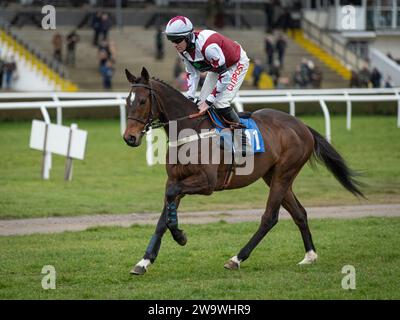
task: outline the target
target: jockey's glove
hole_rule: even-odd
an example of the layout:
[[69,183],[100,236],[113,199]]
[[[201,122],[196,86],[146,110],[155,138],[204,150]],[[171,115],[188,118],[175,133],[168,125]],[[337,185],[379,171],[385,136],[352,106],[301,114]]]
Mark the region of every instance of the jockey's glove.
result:
[[202,101],[198,98],[190,97],[189,97],[187,98],[190,100],[197,105]]

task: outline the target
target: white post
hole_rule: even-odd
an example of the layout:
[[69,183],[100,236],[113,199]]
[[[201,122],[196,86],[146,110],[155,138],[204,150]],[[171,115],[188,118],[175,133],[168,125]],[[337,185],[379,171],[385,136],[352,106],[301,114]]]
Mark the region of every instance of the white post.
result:
[[[57,123],[58,125],[62,125],[62,108],[58,106],[56,109],[57,111]],[[56,93],[54,93],[53,96],[53,101],[58,102],[60,101]]]
[[45,131],[43,148],[42,169],[42,179],[47,180],[50,178],[50,172],[52,165],[52,160],[51,153],[47,151],[47,143],[48,127],[50,123],[50,119],[49,115],[45,106],[41,106],[40,109],[46,124]]
[[344,94],[346,98],[346,114],[347,112],[346,121],[346,126],[347,130],[351,130],[351,128],[352,106],[351,101],[347,92],[344,93]]
[[288,93],[287,95],[290,100],[289,101],[290,111],[290,115],[295,116],[295,103],[291,93]]
[[398,108],[397,108],[398,110],[397,127],[400,128],[400,95],[398,90],[395,91],[395,92],[397,99]]
[[326,104],[324,100],[320,99],[320,102],[319,100],[325,119],[325,126],[326,138],[329,143],[331,143],[331,131],[330,118],[329,111]]
[[72,179],[73,164],[72,160],[74,160],[70,157],[70,153],[72,142],[74,129],[75,130],[78,128],[77,124],[73,123],[74,124],[71,124],[69,137],[67,153],[66,157],[67,157],[65,169],[65,173],[64,180],[67,181],[71,181]]
[[146,142],[147,146],[146,153],[146,158],[148,166],[150,166],[154,165],[153,148],[152,142],[153,138],[153,129],[151,128],[147,131],[146,138]]
[[[126,129],[126,111],[125,104],[123,103],[121,103],[119,107],[120,107],[120,121],[121,135],[122,137]],[[122,99],[121,96],[118,96],[117,99],[120,100]]]

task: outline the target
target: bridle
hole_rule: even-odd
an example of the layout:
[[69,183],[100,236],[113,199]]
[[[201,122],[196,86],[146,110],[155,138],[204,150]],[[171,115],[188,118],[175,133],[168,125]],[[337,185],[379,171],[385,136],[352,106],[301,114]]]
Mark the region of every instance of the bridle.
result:
[[[156,128],[164,126],[154,122],[153,116],[153,109],[154,105],[158,102],[157,99],[155,92],[151,85],[149,85],[137,83],[138,84],[132,84],[131,87],[133,88],[138,87],[142,87],[146,88],[150,91],[151,103],[150,111],[146,120],[141,119],[129,116],[128,115],[128,119],[137,121],[138,122],[142,124],[144,124],[144,128],[142,132],[144,133],[151,129],[152,128]],[[130,97],[131,99],[132,89],[126,99],[127,104],[130,106],[131,104]]]
[[[134,117],[128,116],[128,119],[136,121],[144,125],[144,130],[143,128],[142,133],[146,133],[148,131],[153,128],[154,129],[162,127],[168,125],[170,121],[179,121],[187,119],[192,119],[202,117],[201,119],[206,118],[205,114],[200,112],[188,115],[188,116],[181,117],[174,120],[169,120],[166,122],[161,122],[158,118],[156,121],[154,120],[153,109],[156,105],[161,106],[160,102],[157,98],[155,91],[150,82],[150,85],[139,83],[131,84],[131,88],[139,87],[143,87],[149,90],[150,94],[151,104],[150,111],[146,120],[141,119]],[[132,92],[132,89],[131,90],[126,100],[127,105],[132,105],[130,100]]]

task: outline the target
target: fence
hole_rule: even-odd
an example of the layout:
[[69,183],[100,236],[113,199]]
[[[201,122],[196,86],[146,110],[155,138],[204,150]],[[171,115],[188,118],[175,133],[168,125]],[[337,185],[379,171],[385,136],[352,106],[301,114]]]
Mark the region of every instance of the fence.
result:
[[[290,115],[295,115],[295,106],[296,102],[319,102],[325,121],[325,135],[328,141],[331,141],[331,131],[329,110],[326,104],[328,102],[346,102],[347,118],[347,129],[351,130],[352,102],[383,101],[397,101],[397,108],[398,112],[397,125],[400,129],[400,88],[395,88],[391,89],[330,89],[308,90],[242,90],[233,102],[239,111],[243,109],[245,104],[255,104],[288,103]],[[0,110],[35,109],[41,108],[44,117],[48,117],[47,108],[55,108],[57,111],[57,124],[62,124],[62,108],[68,108],[93,107],[103,107],[118,106],[120,109],[120,117],[121,135],[125,131],[126,125],[126,115],[125,102],[124,98],[127,96],[127,92],[103,92],[69,93],[65,92],[59,93],[46,92],[44,93],[0,93],[0,101],[8,100],[24,100],[24,102],[0,102]],[[48,99],[41,101],[25,101],[33,99]]]

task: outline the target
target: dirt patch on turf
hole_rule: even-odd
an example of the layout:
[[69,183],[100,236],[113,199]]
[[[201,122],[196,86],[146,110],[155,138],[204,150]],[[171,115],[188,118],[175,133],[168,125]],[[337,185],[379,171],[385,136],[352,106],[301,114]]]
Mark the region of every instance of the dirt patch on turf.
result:
[[[67,231],[79,231],[98,226],[117,226],[128,227],[134,224],[146,224],[155,225],[159,219],[160,213],[131,213],[133,214],[113,215],[97,215],[73,217],[59,217],[43,218],[8,220],[0,220],[0,236],[33,234],[34,233],[57,233]],[[387,217],[400,216],[400,204],[390,204],[386,205],[371,205],[349,206],[317,207],[307,208],[308,215],[309,219],[322,218],[358,218],[370,216],[381,217]],[[179,224],[202,224],[223,221],[230,223],[236,223],[250,221],[259,221],[265,209],[253,209],[249,210],[216,211],[196,212],[179,212]],[[280,212],[280,219],[287,219],[291,217],[283,208]]]

